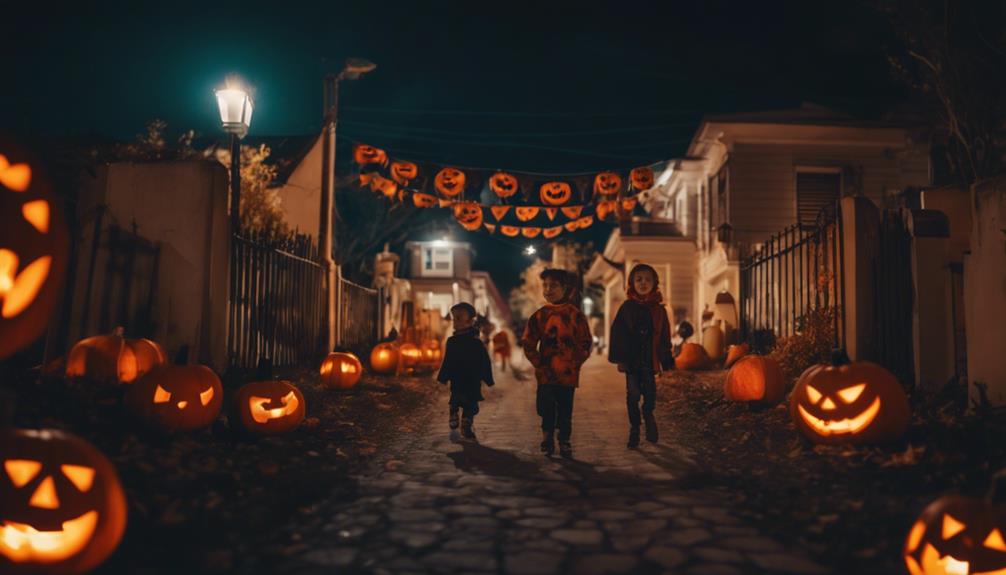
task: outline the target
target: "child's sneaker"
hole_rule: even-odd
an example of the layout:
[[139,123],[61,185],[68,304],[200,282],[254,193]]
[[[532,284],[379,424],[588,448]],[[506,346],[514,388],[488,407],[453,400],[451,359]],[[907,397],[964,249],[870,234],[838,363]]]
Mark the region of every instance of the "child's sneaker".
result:
[[452,408],[449,413],[449,428],[453,430],[457,429],[459,426],[459,410],[456,408]]
[[630,426],[629,438],[627,444],[627,449],[634,449],[638,448],[640,441],[640,430],[638,426]]
[[474,432],[472,428],[473,420],[468,418],[464,418],[461,423],[461,434],[463,438],[468,439],[475,441],[477,439]]
[[553,455],[555,451],[554,434],[553,432],[543,432],[543,439],[540,445],[541,452],[548,456]]
[[559,451],[562,458],[568,459],[572,459],[573,455],[572,446],[570,442],[566,441],[559,441]]

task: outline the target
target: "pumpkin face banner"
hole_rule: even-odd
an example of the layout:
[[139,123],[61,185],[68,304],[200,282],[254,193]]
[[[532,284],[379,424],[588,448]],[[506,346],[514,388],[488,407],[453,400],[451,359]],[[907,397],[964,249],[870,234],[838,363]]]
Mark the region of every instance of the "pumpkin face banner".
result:
[[544,210],[547,216],[550,221],[554,221],[555,218],[559,211],[559,208],[549,207],[551,208],[545,208]]
[[829,444],[884,442],[898,439],[907,431],[910,415],[907,398],[903,389],[894,375],[879,365],[869,362],[844,363],[840,361],[837,365],[819,364],[808,369],[799,378],[791,396],[791,416],[798,429],[814,442]]
[[31,168],[33,164],[27,155],[0,138],[0,358],[6,357],[28,345],[44,332],[50,315],[58,302],[68,259],[68,234],[48,181],[44,174]]
[[306,406],[303,396],[299,389],[287,381],[262,381],[249,383],[238,389],[234,397],[234,410],[242,427],[250,433],[261,435],[271,435],[289,432],[296,428],[304,418]]
[[566,231],[573,232],[579,229],[579,220],[575,220],[562,224]]
[[156,343],[147,339],[126,339],[122,337],[122,328],[117,328],[114,334],[87,338],[75,344],[68,355],[66,369],[66,377],[82,377],[102,383],[131,383],[154,368],[167,363],[164,350]]
[[370,356],[370,365],[373,372],[380,374],[388,374],[392,373],[396,370],[399,359],[399,351],[397,347],[394,343],[387,342],[376,345],[372,350]]
[[91,444],[76,436],[62,431],[17,429],[4,432],[0,439],[0,571],[7,574],[36,573],[54,573],[77,574],[89,571],[106,559],[118,546],[126,526],[126,503],[120,481],[111,462]]
[[506,236],[511,237],[515,237],[520,234],[521,228],[516,226],[510,226],[504,225],[500,227],[501,233]]
[[593,224],[594,220],[594,216],[590,215],[588,216],[584,216],[576,220],[577,228],[580,229],[584,229],[589,228]]
[[727,400],[756,402],[773,405],[782,400],[785,394],[785,379],[781,366],[773,359],[762,356],[747,356],[739,360],[729,371],[724,384],[724,395]]
[[927,506],[909,532],[902,555],[911,575],[930,575],[981,574],[1000,575],[1006,572],[1006,505],[959,496],[948,496],[939,499]]
[[558,206],[566,203],[572,196],[572,190],[570,184],[563,182],[549,182],[544,184],[540,188],[540,198],[543,204],[553,206]]
[[529,238],[533,238],[538,236],[541,231],[541,227],[524,227],[521,231],[523,236]]
[[638,198],[634,197],[622,199],[621,203],[621,207],[622,211],[628,214],[632,212],[638,202]]
[[475,202],[462,202],[454,204],[453,210],[455,218],[464,229],[471,231],[476,231],[482,226],[483,220],[483,214],[481,205]]
[[654,174],[652,169],[648,167],[638,167],[630,171],[630,181],[633,187],[638,190],[646,190],[652,188],[654,183]]
[[533,219],[539,214],[540,208],[536,207],[531,207],[521,206],[515,208],[515,213],[519,221],[525,222],[529,221]]
[[597,204],[596,211],[597,218],[602,220],[606,219],[609,215],[615,211],[617,207],[617,201],[613,200],[608,201],[602,201]]
[[434,181],[435,188],[442,194],[449,197],[453,197],[457,196],[463,192],[465,187],[466,179],[465,173],[453,167],[445,167],[436,174]]
[[594,183],[594,190],[595,194],[604,195],[613,195],[618,194],[622,186],[622,180],[621,176],[613,172],[601,172],[595,176]]
[[413,202],[416,207],[424,208],[428,208],[437,206],[437,198],[433,195],[422,193],[414,193],[412,196]]
[[384,150],[371,146],[363,144],[357,144],[354,148],[354,161],[361,166],[364,165],[375,164],[383,166],[387,164],[388,160],[387,155]]
[[219,378],[209,367],[197,365],[175,365],[156,368],[132,384],[125,395],[125,404],[139,419],[154,428],[164,431],[189,431],[210,426],[220,413],[223,403],[223,389]]
[[390,166],[390,171],[391,179],[402,186],[406,185],[418,176],[418,167],[415,163],[403,161],[393,161]]
[[392,180],[376,174],[375,174],[370,177],[369,185],[373,191],[379,193],[388,198],[394,198],[398,190],[398,185]]
[[484,223],[485,228],[489,234],[493,234],[494,233],[496,228],[496,224]]
[[323,361],[320,368],[320,374],[322,378],[322,383],[328,387],[340,389],[348,389],[353,387],[359,382],[363,372],[362,363],[354,354],[346,352],[335,352],[329,354]]
[[501,220],[506,214],[510,210],[511,206],[506,206],[494,205],[490,206],[490,210],[494,217],[497,221]]
[[555,238],[557,236],[562,232],[562,226],[555,226],[557,227],[547,228],[543,230],[542,234],[544,238],[549,239]]
[[503,172],[497,172],[490,177],[489,182],[490,189],[500,198],[506,198],[512,196],[518,191],[519,187],[517,179],[513,175]]
[[574,206],[564,207],[560,208],[561,212],[568,218],[573,220],[578,219],[581,215],[583,207],[582,205],[578,206]]

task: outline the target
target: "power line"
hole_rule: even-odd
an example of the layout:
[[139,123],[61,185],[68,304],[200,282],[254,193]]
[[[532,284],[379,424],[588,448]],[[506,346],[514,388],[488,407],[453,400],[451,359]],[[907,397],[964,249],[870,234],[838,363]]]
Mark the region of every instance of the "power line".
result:
[[703,113],[693,110],[661,110],[614,112],[517,112],[495,111],[460,110],[413,109],[397,108],[386,108],[355,106],[341,106],[342,110],[386,114],[437,115],[503,117],[525,117],[534,118],[553,117],[557,118],[582,117],[586,118],[609,117],[687,115],[698,117]]

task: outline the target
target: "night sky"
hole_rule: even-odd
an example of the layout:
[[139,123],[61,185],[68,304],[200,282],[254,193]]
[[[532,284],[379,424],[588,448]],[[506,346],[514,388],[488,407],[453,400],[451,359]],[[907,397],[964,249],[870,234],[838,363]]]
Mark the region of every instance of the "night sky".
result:
[[[209,137],[220,133],[213,91],[229,73],[238,73],[254,87],[256,100],[251,136],[310,134],[320,129],[321,80],[326,72],[337,72],[346,56],[362,56],[378,64],[377,70],[356,82],[342,84],[339,136],[384,147],[398,157],[466,166],[552,173],[581,172],[630,167],[682,155],[702,115],[790,107],[806,101],[873,118],[895,107],[905,95],[888,72],[886,54],[893,39],[884,20],[860,2],[622,2],[595,9],[592,4],[469,2],[447,3],[326,2],[317,4],[268,2],[132,3],[25,3],[4,9],[5,81],[0,94],[0,128],[34,136],[97,134],[130,140],[154,116],[168,121],[169,132],[192,128]],[[478,235],[479,252],[514,253],[515,247]],[[524,264],[515,253],[498,271],[510,276]],[[603,226],[594,226],[592,239],[603,240]]]

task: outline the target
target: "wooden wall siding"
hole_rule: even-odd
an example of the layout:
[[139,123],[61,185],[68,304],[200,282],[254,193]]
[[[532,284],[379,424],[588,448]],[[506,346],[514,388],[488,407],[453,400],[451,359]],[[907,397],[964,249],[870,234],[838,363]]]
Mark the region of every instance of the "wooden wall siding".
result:
[[905,179],[901,171],[902,162],[896,154],[885,154],[885,148],[869,146],[817,146],[782,144],[734,144],[730,159],[731,172],[730,215],[738,241],[762,242],[772,234],[796,222],[796,167],[801,166],[829,166],[861,169],[861,187],[863,194],[881,205],[886,189],[901,189]]
[[690,319],[694,323],[696,314],[695,305],[695,289],[697,277],[697,263],[693,241],[682,238],[671,240],[667,238],[621,237],[627,263],[627,273],[635,263],[647,263],[652,265],[670,264],[670,286],[661,286],[662,292],[672,308],[685,308]]

